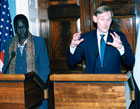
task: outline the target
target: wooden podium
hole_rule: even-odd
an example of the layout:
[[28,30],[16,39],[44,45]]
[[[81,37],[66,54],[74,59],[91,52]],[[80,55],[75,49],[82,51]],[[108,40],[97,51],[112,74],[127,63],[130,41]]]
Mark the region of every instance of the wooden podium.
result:
[[134,101],[134,85],[132,77],[130,72],[126,73],[128,74],[53,74],[50,76],[50,80],[53,81],[54,95],[54,108],[57,109],[103,109],[110,109],[115,108],[115,109],[119,108],[124,109],[128,109],[132,101],[133,99]]
[[44,91],[46,87],[44,82],[39,78],[35,72],[29,72],[31,73],[21,74],[1,74],[0,77],[0,109],[30,109],[30,108],[43,100],[45,95],[44,92]]

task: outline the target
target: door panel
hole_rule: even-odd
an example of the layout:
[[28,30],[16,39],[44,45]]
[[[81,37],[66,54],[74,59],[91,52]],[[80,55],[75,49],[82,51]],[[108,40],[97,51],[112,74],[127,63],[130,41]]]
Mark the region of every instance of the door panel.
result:
[[51,72],[54,73],[78,73],[81,71],[81,67],[78,67],[73,70],[71,69],[67,66],[66,57],[69,46],[72,38],[73,34],[79,31],[80,29],[80,23],[78,23],[80,16],[80,8],[76,0],[71,0],[73,1],[68,0],[64,2],[55,0],[56,1],[49,1],[48,15],[50,27],[49,29],[50,45],[50,62]]
[[121,32],[125,33],[126,36],[128,41],[130,44],[131,48],[133,51],[134,53],[135,51],[135,45],[136,47],[135,40],[135,16],[115,16],[114,21],[113,19],[113,23],[111,27],[111,28]]

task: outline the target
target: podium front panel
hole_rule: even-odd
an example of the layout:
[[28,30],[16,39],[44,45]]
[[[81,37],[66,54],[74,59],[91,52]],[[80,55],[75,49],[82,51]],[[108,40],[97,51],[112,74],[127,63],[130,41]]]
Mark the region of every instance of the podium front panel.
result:
[[114,107],[115,108],[122,108],[126,109],[126,91],[125,84],[124,82],[116,83],[107,83],[98,82],[100,83],[94,82],[81,83],[75,82],[66,82],[62,83],[58,82],[55,82],[54,85],[54,93],[55,109],[91,109],[95,108],[96,109],[100,108],[107,109]]
[[0,109],[25,109],[25,105],[24,90],[24,86],[23,82],[18,82],[14,81],[16,82],[0,82]]
[[44,96],[45,84],[39,77],[35,72],[28,72],[30,73],[22,74],[1,74],[0,79],[0,109],[29,109],[33,107],[39,106],[42,101],[43,99],[44,101]]

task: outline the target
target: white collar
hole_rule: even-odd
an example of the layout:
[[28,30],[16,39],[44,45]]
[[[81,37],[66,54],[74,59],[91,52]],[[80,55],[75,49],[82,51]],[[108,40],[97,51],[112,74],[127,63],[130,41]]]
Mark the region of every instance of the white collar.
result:
[[22,46],[18,41],[18,47],[24,47],[27,42],[27,39],[26,39],[23,44]]
[[100,33],[98,29],[97,30],[97,38],[100,40],[101,39],[100,34],[104,34],[105,35],[104,37],[105,43],[107,40],[108,32],[104,33]]

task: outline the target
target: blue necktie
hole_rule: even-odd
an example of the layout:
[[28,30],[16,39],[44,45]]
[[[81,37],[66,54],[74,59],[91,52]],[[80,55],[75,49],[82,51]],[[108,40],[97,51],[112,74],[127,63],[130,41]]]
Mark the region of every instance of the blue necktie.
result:
[[103,39],[105,35],[103,34],[99,35],[101,36],[100,46],[100,50],[101,60],[101,67],[103,67],[103,61],[105,48],[105,43],[104,39]]

